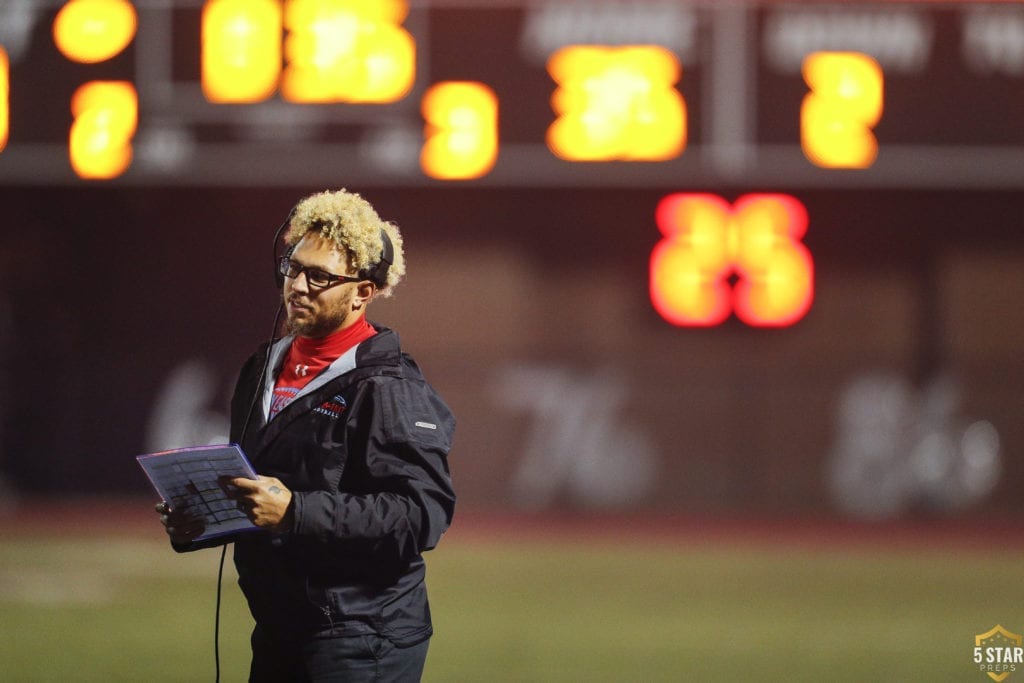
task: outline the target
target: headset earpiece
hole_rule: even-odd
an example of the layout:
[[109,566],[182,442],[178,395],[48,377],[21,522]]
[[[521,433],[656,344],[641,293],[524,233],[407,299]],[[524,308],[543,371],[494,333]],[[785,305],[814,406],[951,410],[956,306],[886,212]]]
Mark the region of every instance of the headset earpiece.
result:
[[389,269],[393,263],[394,259],[394,248],[389,236],[385,229],[381,228],[382,249],[380,258],[376,264],[362,272],[360,276],[368,279],[372,282],[379,288],[386,286]]

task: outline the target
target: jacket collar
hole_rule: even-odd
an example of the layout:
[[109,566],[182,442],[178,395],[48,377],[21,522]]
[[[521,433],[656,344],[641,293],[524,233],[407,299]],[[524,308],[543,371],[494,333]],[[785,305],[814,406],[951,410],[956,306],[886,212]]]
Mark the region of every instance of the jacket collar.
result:
[[[398,334],[388,328],[373,324],[378,334],[352,347],[333,362],[311,381],[296,395],[296,399],[315,391],[329,382],[357,368],[373,366],[396,366],[400,364],[401,353]],[[268,416],[276,380],[280,373],[283,361],[295,335],[288,335],[273,343],[268,351],[270,357],[265,378],[261,400],[262,416]]]

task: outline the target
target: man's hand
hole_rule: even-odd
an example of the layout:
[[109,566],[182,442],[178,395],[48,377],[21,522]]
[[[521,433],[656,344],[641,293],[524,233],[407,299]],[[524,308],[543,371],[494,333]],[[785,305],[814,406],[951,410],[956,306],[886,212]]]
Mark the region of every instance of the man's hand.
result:
[[189,543],[196,537],[202,534],[205,528],[204,519],[191,513],[189,508],[174,509],[165,501],[156,504],[155,510],[160,516],[160,520],[172,542],[179,544]]
[[278,478],[260,476],[256,481],[245,477],[226,480],[226,490],[231,498],[237,501],[239,506],[253,523],[260,527],[275,530],[286,530],[291,522],[290,503],[292,499],[292,493]]

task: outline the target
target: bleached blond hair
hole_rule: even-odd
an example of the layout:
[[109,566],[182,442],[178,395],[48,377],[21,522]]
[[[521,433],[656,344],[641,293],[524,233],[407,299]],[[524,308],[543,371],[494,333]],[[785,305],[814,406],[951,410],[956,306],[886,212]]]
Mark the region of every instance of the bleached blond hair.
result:
[[334,242],[337,249],[345,254],[349,266],[353,271],[364,273],[372,269],[380,260],[383,248],[382,229],[386,232],[393,246],[393,259],[387,274],[387,283],[378,287],[378,296],[389,297],[405,273],[405,266],[402,236],[397,226],[381,219],[372,205],[358,194],[341,189],[337,191],[325,191],[305,197],[295,206],[284,240],[287,245],[294,246],[309,232],[315,231]]

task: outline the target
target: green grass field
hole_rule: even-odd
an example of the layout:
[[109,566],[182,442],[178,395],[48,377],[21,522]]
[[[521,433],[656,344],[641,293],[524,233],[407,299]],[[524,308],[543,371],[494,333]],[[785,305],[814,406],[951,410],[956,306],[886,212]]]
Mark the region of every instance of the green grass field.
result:
[[[1019,634],[1024,624],[1024,550],[962,545],[944,548],[887,544],[815,544],[728,539],[592,540],[563,535],[488,540],[455,534],[428,556],[435,629],[425,681],[988,681],[971,661],[974,636],[999,624]],[[122,540],[91,536],[83,539],[4,537],[0,557],[0,681],[213,681],[214,671],[212,640],[218,550],[176,556],[156,533]],[[222,681],[245,681],[251,621],[236,586],[229,558],[225,572],[221,644]],[[1007,678],[1024,680],[1024,670]]]

